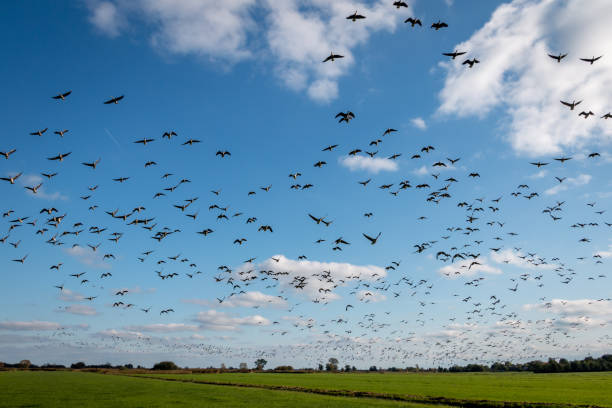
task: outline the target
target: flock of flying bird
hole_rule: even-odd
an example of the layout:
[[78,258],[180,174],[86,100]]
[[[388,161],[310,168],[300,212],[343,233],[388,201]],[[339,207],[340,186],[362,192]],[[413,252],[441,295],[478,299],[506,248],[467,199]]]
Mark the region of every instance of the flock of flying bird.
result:
[[[0,245],[10,245],[12,264],[27,265],[30,253],[22,253],[26,239],[41,239],[50,246],[80,248],[101,255],[103,261],[111,262],[119,256],[109,246],[117,247],[121,239],[138,227],[147,232],[154,246],[132,257],[137,264],[154,265],[152,273],[163,281],[176,278],[199,279],[219,285],[218,305],[247,295],[249,287],[263,287],[269,291],[277,289],[280,294],[267,302],[286,304],[288,312],[297,314],[290,322],[296,331],[316,332],[320,336],[316,344],[280,346],[273,351],[257,352],[257,356],[277,358],[283,353],[289,358],[296,353],[315,353],[315,360],[322,361],[330,351],[350,361],[379,360],[394,362],[427,356],[431,362],[444,364],[459,361],[469,355],[492,361],[511,354],[526,358],[540,356],[536,342],[563,349],[574,334],[554,319],[534,322],[520,319],[517,312],[507,311],[505,298],[520,290],[520,285],[531,283],[540,288],[555,277],[563,284],[570,284],[581,276],[572,265],[558,257],[550,258],[508,243],[520,233],[507,230],[506,223],[498,217],[507,201],[513,199],[538,199],[540,195],[525,184],[519,184],[515,190],[492,198],[474,197],[453,203],[462,215],[456,224],[447,228],[436,238],[411,244],[413,256],[425,254],[442,263],[444,278],[463,278],[464,293],[447,295],[457,306],[470,305],[463,318],[453,317],[442,327],[455,333],[455,340],[432,338],[437,346],[416,352],[420,339],[413,327],[428,325],[438,320],[426,309],[440,281],[431,277],[416,279],[400,260],[393,260],[384,268],[385,274],[340,275],[330,268],[307,275],[283,268],[285,257],[275,256],[258,265],[255,257],[244,260],[237,268],[221,264],[216,273],[199,269],[196,257],[163,254],[165,239],[179,235],[190,241],[188,233],[197,234],[208,240],[230,220],[243,219],[244,225],[255,224],[258,233],[274,233],[276,227],[262,222],[256,217],[214,202],[223,195],[221,190],[211,190],[208,212],[214,214],[215,223],[191,233],[184,227],[161,227],[162,214],[149,214],[143,202],[128,211],[106,210],[103,215],[114,222],[113,227],[105,226],[95,195],[101,184],[94,184],[80,198],[96,221],[92,223],[70,217],[69,212],[60,206],[40,209],[39,214],[21,214],[18,208],[1,210],[8,229],[0,238]],[[293,298],[306,299],[316,304],[328,305],[338,298],[334,290],[350,285],[356,300],[364,305],[382,295],[394,299],[414,299],[415,319],[393,322],[391,310],[381,315],[367,313],[357,317],[355,302],[342,305],[345,314],[321,323],[294,310],[302,304]],[[379,190],[398,198],[411,190],[427,192],[423,201],[434,208],[455,200],[452,187],[462,181],[460,176],[444,178],[439,172],[431,174],[432,180],[414,185],[407,179],[375,185],[372,178],[360,180],[354,189]],[[493,254],[505,254],[504,264],[524,264],[529,272],[511,278],[508,286],[486,296],[474,289],[484,285],[485,275],[472,273],[485,269],[485,254],[488,250]],[[244,356],[248,351],[199,344],[155,343],[154,339],[144,336],[135,340],[111,336],[115,346],[137,351],[144,345],[175,352]],[[151,200],[173,199],[167,211],[178,211],[194,222],[202,218],[197,210],[192,211],[203,199],[197,195],[181,200],[175,200],[177,188],[192,183],[191,179],[163,172],[161,180],[178,180],[152,193]],[[106,271],[95,278],[92,272],[67,273],[63,282],[54,286],[61,294],[74,286],[102,290],[97,295],[81,296],[80,302],[93,302],[101,296],[104,281],[117,279],[116,273]],[[430,161],[432,171],[455,168],[461,158],[435,157],[437,147],[427,144],[410,155],[392,151],[384,157],[388,160]],[[349,150],[348,156],[379,157],[382,144],[399,131],[389,127],[365,146]],[[151,306],[130,303],[130,289],[121,288],[112,291],[109,307],[122,310],[138,309],[147,315]],[[575,222],[570,227],[581,232],[591,228],[611,228],[612,224],[601,219],[606,212],[591,202],[586,204],[599,219]],[[339,233],[331,237],[316,237],[315,245],[330,243],[331,251],[343,251],[353,241]],[[3,175],[2,194],[15,194],[24,171]],[[39,194],[43,185],[55,182],[60,170],[40,172],[44,181],[22,187],[33,195]],[[335,231],[332,219],[305,211],[304,222],[315,222],[325,233]],[[502,323],[499,333],[486,332],[478,342],[472,338],[479,324],[491,319]],[[291,190],[307,190],[315,187],[312,183],[300,181],[309,169],[289,172]],[[317,172],[325,171],[329,155],[339,148],[339,143],[320,148],[322,157],[312,165]],[[565,201],[558,202],[541,210],[555,222],[561,221]],[[372,247],[385,237],[382,231],[364,232],[359,237]],[[357,115],[349,110],[332,116],[342,126],[351,126]],[[561,167],[573,157],[561,156],[546,162],[531,162],[537,169],[555,163]],[[72,151],[46,156],[46,163],[73,160]],[[602,257],[585,248],[586,255],[577,260],[582,263],[591,258],[595,267],[603,263]],[[69,103],[73,91],[66,91],[51,97],[56,103]],[[0,156],[9,161],[23,149],[7,146]],[[91,180],[95,179],[95,170],[104,163],[101,158],[80,163],[93,170]],[[270,335],[287,335],[292,328],[275,328],[281,321],[273,321]],[[246,192],[247,197],[270,192],[272,183]],[[125,97],[120,95],[102,102],[120,109]],[[219,160],[232,160],[232,153],[220,148],[214,155]],[[171,143],[180,136],[174,131],[164,131],[160,137]],[[159,141],[146,137],[132,142],[144,148]],[[345,18],[356,24],[367,17],[356,11]],[[322,62],[341,63],[342,55],[332,52]],[[104,237],[109,244],[82,242],[84,237]],[[248,239],[241,235],[232,240],[235,247],[248,246]],[[467,51],[454,50],[442,54],[453,59],[466,55]],[[526,343],[523,331],[528,328],[537,332],[531,343]],[[468,171],[465,179],[476,183],[481,176],[478,171]],[[448,28],[448,24],[439,20],[430,25],[434,31]],[[462,62],[470,69],[481,62],[475,56]],[[31,136],[46,137],[49,127],[29,132]],[[190,148],[202,140],[187,138],[179,143]],[[176,305],[157,310],[159,316],[172,314]],[[572,111],[583,101],[560,101]],[[410,17],[404,23],[422,27],[421,19]],[[113,183],[130,183],[131,176],[112,178]],[[68,128],[52,132],[62,138],[70,136]],[[606,279],[605,272],[589,275],[588,280]],[[49,266],[50,270],[62,273],[62,261]],[[602,155],[592,151],[585,160],[597,161]],[[562,63],[568,54],[550,55],[558,63]],[[591,239],[581,235],[577,245],[589,245]],[[407,8],[407,3],[398,0],[392,4],[398,9]],[[578,114],[585,119],[595,115],[590,109]],[[600,57],[580,58],[592,66]],[[374,217],[376,212],[367,209],[362,216],[367,219]],[[182,272],[163,273],[166,264]],[[145,168],[158,166],[156,160],[146,160]],[[300,255],[296,262],[308,263],[307,255]],[[553,305],[544,295],[539,300],[549,307]],[[355,326],[364,332],[353,337]],[[377,343],[374,338],[384,338],[385,343]],[[567,177],[555,177],[562,184]],[[425,221],[428,217],[420,216],[417,221]],[[354,328],[344,329],[350,321]],[[612,118],[607,112],[602,119]]]

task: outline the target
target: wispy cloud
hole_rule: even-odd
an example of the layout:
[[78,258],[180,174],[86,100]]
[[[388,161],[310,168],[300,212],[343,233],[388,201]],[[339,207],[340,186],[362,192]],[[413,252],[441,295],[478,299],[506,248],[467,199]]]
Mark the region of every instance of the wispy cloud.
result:
[[251,291],[243,293],[226,298],[220,304],[217,300],[211,301],[203,299],[186,299],[182,301],[185,303],[195,304],[203,306],[213,306],[234,308],[237,307],[263,307],[282,308],[287,306],[287,303],[285,299],[279,296],[268,295],[258,291]]
[[411,119],[411,121],[412,125],[419,129],[423,130],[427,129],[427,125],[424,119],[420,117],[418,117]]
[[199,312],[195,320],[199,324],[202,329],[216,331],[237,331],[241,330],[243,326],[267,326],[271,324],[269,320],[263,316],[257,315],[238,317],[214,310],[207,310],[209,311]]
[[56,330],[62,327],[60,324],[55,322],[41,321],[37,321],[0,321],[0,330],[30,331],[37,331]]

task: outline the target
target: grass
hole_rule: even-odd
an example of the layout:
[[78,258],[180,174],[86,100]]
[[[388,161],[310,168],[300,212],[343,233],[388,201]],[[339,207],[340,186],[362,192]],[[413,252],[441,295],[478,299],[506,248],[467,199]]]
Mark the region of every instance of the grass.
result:
[[0,373],[0,408],[37,407],[51,408],[94,407],[148,408],[165,407],[239,407],[258,408],[293,407],[300,408],[327,407],[331,408],[356,407],[399,407],[418,408],[422,405],[364,398],[335,397],[295,392],[208,385],[188,383],[163,381],[114,375],[64,371],[46,372],[9,371]]
[[559,404],[594,405],[612,408],[612,372],[597,373],[536,374],[530,373],[454,373],[450,374],[398,373],[331,374],[325,373],[301,374],[245,373],[203,374],[154,374],[165,378],[186,379],[210,382],[280,386],[291,386],[314,389],[362,391],[390,394],[414,395],[472,400],[483,400],[519,402],[523,401]]

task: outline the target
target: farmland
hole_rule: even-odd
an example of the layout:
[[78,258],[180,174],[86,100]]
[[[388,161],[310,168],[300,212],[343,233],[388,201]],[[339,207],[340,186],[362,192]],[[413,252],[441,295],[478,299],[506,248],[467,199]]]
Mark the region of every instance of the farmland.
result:
[[137,374],[127,371],[121,372],[96,373],[63,371],[48,372],[34,371],[18,371],[0,372],[0,387],[3,391],[0,407],[142,407],[191,406],[248,407],[311,407],[315,406],[336,407],[406,407],[443,406],[480,406],[485,407],[504,406],[530,406],[535,403],[541,403],[545,406],[591,406],[612,407],[612,373],[533,374],[529,373],[471,373],[449,374],[399,373],[364,373],[342,374],[320,373],[296,374],[264,373],[185,374],[155,373]]

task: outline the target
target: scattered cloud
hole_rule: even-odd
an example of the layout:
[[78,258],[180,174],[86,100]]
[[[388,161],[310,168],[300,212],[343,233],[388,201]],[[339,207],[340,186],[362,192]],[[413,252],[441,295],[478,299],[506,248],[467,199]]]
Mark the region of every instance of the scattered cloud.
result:
[[89,21],[101,32],[110,37],[114,37],[118,36],[125,22],[124,18],[114,3],[109,1],[89,1],[88,4],[90,12]]
[[375,303],[383,301],[384,301],[388,298],[385,295],[379,292],[375,291],[366,290],[362,290],[358,292],[357,292],[355,296],[361,301],[364,302],[371,302]]
[[[467,51],[467,58],[476,57],[482,62],[472,69],[465,69],[460,60],[440,63],[447,73],[444,87],[440,93],[439,114],[455,114],[460,117],[471,116],[484,117],[496,108],[508,112],[509,118],[505,131],[510,142],[517,152],[531,156],[559,154],[568,149],[579,149],[585,145],[612,140],[612,127],[598,117],[607,112],[612,103],[606,90],[612,83],[612,58],[604,57],[592,65],[578,59],[601,55],[607,48],[606,40],[612,11],[607,0],[593,0],[587,8],[579,1],[515,0],[498,7],[487,23],[467,40],[451,48]],[[573,112],[560,104],[560,100],[584,102]],[[596,116],[586,120],[577,116],[582,109],[595,112]],[[548,57],[548,53],[553,54],[568,53],[567,57],[560,63]]]
[[353,171],[363,170],[375,174],[377,174],[382,171],[397,171],[399,167],[397,163],[393,160],[382,158],[374,158],[365,156],[356,155],[352,156],[347,156],[339,158],[339,161],[341,165],[348,168]]
[[541,263],[534,259],[535,258],[525,256],[522,252],[513,251],[512,249],[506,249],[499,251],[491,251],[489,255],[492,261],[498,264],[506,264],[515,266],[524,269],[552,270],[558,267],[558,264]]
[[201,329],[217,331],[237,331],[241,330],[242,326],[267,326],[272,323],[266,318],[260,315],[256,315],[241,317],[236,317],[223,312],[221,312],[214,310],[207,310],[209,311],[199,312],[195,320],[195,322],[199,323]]
[[160,324],[138,325],[128,326],[124,328],[129,332],[144,332],[167,333],[174,332],[197,331],[199,326],[193,325],[189,325],[181,323],[169,323],[167,324]]
[[57,311],[64,313],[68,313],[71,314],[89,316],[93,316],[98,314],[97,310],[93,307],[88,305],[80,305],[72,305],[61,308]]
[[[372,33],[382,31],[393,32],[399,23],[411,14],[411,7],[399,12],[383,0],[365,3],[342,0],[331,2],[324,0],[229,0],[220,3],[212,0],[185,0],[178,2],[170,0],[96,1],[89,2],[90,22],[102,32],[112,37],[120,35],[128,25],[138,20],[150,27],[150,44],[158,50],[172,54],[201,56],[213,61],[231,63],[247,59],[274,60],[275,73],[288,88],[297,91],[305,91],[311,99],[325,103],[338,97],[338,81],[354,64],[353,50],[368,41]],[[347,10],[356,10],[368,17],[355,25],[346,21]],[[343,60],[322,64],[323,60],[332,51],[344,56]],[[263,16],[263,23],[256,23],[254,16]]]
[[89,248],[85,248],[80,246],[74,246],[65,250],[66,253],[75,258],[81,263],[85,265],[93,268],[102,269],[109,269],[112,267],[107,263],[103,262],[103,255],[98,251],[93,251]]
[[30,331],[37,331],[56,330],[62,327],[60,324],[55,322],[41,321],[4,321],[0,323],[0,330]]
[[[501,274],[502,272],[499,268],[489,265],[487,257],[481,257],[475,260],[471,258],[459,261],[443,267],[438,270],[438,273],[452,279],[461,276],[473,276],[479,273],[494,274]],[[474,264],[475,261],[479,264]]]
[[298,291],[309,298],[329,301],[339,299],[338,295],[332,292],[336,286],[343,286],[350,282],[363,281],[373,281],[384,278],[387,274],[384,268],[372,265],[366,265],[362,266],[345,263],[312,261],[308,260],[295,260],[289,259],[282,255],[275,255],[257,266],[258,268],[276,273],[280,273],[277,277],[281,285],[287,288],[294,287],[294,279],[300,279],[305,278],[303,288]]
[[266,307],[283,308],[287,306],[287,303],[285,299],[279,296],[268,295],[258,291],[251,291],[242,293],[226,298],[220,304],[217,300],[210,302],[212,301],[201,299],[186,299],[182,301],[185,303],[195,304],[203,306],[213,306],[234,308],[237,307]]
[[610,245],[608,249],[608,250],[599,251],[594,254],[596,256],[598,256],[602,258],[612,258],[612,245]]
[[568,178],[563,182],[558,184],[553,187],[546,190],[544,194],[551,195],[555,195],[563,191],[573,188],[585,185],[590,183],[592,176],[587,174],[580,174],[579,176],[572,178]]
[[551,301],[534,304],[527,304],[523,306],[523,310],[534,310],[570,316],[579,316],[583,315],[594,316],[607,316],[612,318],[612,301],[608,300],[582,299],[573,300],[559,299],[552,299]]
[[411,120],[412,125],[419,129],[423,130],[427,129],[427,125],[425,121],[425,120],[420,117],[416,117]]

